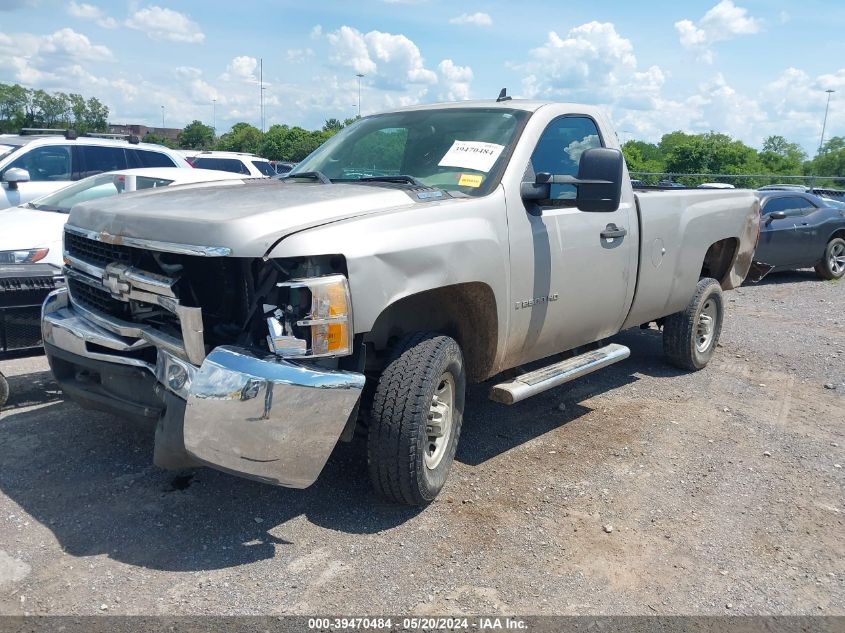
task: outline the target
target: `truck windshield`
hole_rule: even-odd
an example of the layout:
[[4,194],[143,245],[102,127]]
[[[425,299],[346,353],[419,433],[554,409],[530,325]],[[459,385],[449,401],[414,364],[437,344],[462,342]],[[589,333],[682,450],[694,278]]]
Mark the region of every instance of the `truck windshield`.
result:
[[320,173],[335,182],[353,182],[368,178],[390,176],[409,176],[426,185],[474,196],[487,194],[497,185],[513,145],[530,114],[526,111],[500,108],[457,108],[453,109],[434,109],[389,113],[367,117],[342,130],[304,160],[290,173],[289,178],[294,179],[298,173]]

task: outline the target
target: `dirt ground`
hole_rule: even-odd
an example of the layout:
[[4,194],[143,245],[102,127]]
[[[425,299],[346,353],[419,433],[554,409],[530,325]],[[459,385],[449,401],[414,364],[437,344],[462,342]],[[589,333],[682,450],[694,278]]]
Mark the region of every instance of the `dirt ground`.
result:
[[609,369],[509,408],[488,401],[489,383],[470,389],[460,448],[446,488],[437,501],[422,511],[382,504],[369,490],[361,442],[339,445],[317,484],[303,491],[269,487],[206,469],[176,475],[151,466],[153,433],[104,414],[87,412],[66,401],[51,382],[44,357],[0,361],[0,369],[11,378],[12,400],[0,419],[0,614],[512,614],[845,614],[845,284],[817,281],[811,271],[776,275],[730,294],[720,350],[707,370],[690,375],[665,365],[658,331],[628,331],[614,339],[632,348],[631,358]]

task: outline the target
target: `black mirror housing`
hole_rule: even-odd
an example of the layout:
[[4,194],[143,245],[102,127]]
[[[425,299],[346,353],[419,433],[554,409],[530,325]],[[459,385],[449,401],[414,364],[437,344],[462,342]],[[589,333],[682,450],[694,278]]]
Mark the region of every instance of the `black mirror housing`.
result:
[[776,220],[786,219],[787,215],[785,211],[775,211],[767,214],[767,221]]
[[624,159],[620,150],[606,148],[592,148],[584,151],[580,158],[578,175],[577,179],[581,181],[587,181],[577,187],[576,205],[579,210],[591,212],[610,212],[618,209],[621,198],[621,192],[623,176]]

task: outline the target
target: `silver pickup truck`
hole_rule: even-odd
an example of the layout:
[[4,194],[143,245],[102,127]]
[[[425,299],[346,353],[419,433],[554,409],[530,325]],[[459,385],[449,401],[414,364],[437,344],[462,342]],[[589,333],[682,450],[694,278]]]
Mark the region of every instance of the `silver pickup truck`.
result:
[[[662,327],[667,360],[690,371],[704,368],[716,348],[724,313],[722,291],[738,286],[748,272],[758,233],[758,203],[752,192],[740,190],[633,191],[613,128],[600,110],[584,105],[504,100],[414,107],[366,117],[340,132],[297,166],[288,179],[177,186],[82,204],[73,208],[64,237],[67,289],[52,293],[43,306],[43,338],[53,373],[67,395],[81,405],[156,424],[155,463],[170,468],[204,465],[278,485],[303,488],[315,481],[338,440],[350,440],[356,430],[367,434],[367,458],[373,486],[389,500],[418,505],[432,501],[444,485],[460,435],[467,384],[491,380],[491,399],[509,405],[627,357],[628,348],[605,340],[621,330],[655,322]],[[504,371],[547,358],[524,373]]]

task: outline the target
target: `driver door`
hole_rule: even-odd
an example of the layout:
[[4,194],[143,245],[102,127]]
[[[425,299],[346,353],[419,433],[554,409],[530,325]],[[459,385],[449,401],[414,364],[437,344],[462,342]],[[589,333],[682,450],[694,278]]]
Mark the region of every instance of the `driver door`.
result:
[[[509,330],[509,366],[518,365],[577,347],[616,334],[625,318],[630,294],[636,281],[636,267],[638,230],[632,193],[625,187],[619,207],[612,212],[584,212],[575,207],[576,188],[572,185],[551,185],[551,198],[538,204],[512,196],[508,197],[509,236],[511,249],[511,316]],[[556,175],[577,175],[580,156],[587,149],[604,145],[596,123],[587,116],[563,116],[551,121],[542,134],[526,167],[524,181],[534,181],[536,173],[546,172]],[[602,236],[613,229],[626,231],[622,237]]]

